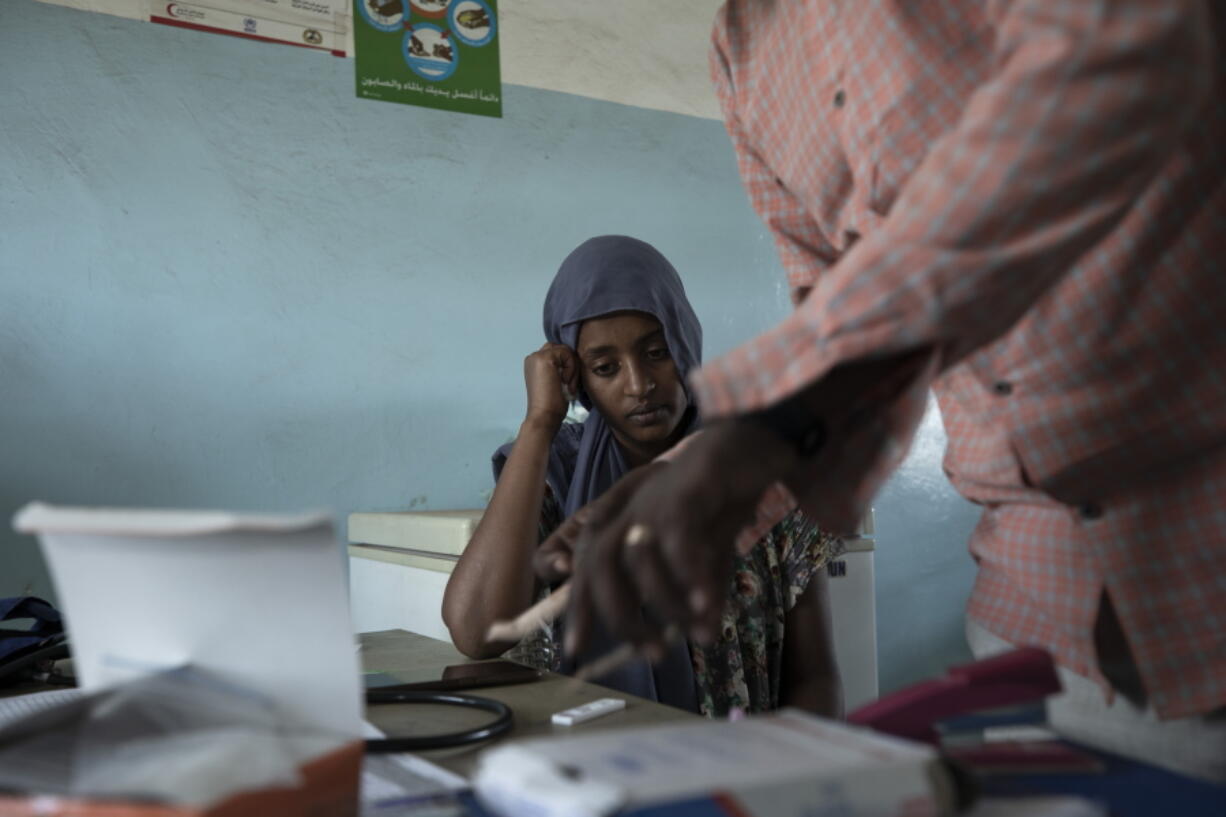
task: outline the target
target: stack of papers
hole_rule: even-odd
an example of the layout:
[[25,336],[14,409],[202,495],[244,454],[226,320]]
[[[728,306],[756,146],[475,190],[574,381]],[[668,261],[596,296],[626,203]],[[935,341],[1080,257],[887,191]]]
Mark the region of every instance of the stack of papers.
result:
[[727,813],[747,817],[806,817],[815,814],[939,814],[951,812],[956,798],[955,784],[932,747],[873,733],[865,729],[822,719],[794,709],[732,722],[707,721],[615,730],[572,737],[528,740],[493,748],[483,753],[473,784],[477,795],[491,810],[506,817],[603,817],[623,809],[669,805],[708,796],[728,805]]

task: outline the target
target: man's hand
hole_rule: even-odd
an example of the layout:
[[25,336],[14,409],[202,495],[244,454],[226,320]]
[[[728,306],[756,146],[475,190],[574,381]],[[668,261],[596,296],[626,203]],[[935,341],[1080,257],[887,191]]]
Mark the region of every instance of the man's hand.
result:
[[621,507],[640,485],[655,471],[666,466],[664,462],[656,461],[632,470],[626,474],[600,498],[582,507],[569,517],[548,537],[540,544],[534,555],[533,566],[538,577],[552,586],[570,576],[573,572],[574,556],[584,530],[593,519],[603,520],[611,510]]
[[[630,473],[598,500],[579,510],[542,544],[536,555],[537,574],[551,582],[573,573],[565,648],[572,655],[584,647],[595,615],[602,620],[611,636],[634,644],[649,655],[662,651],[662,632],[668,624],[676,624],[695,641],[714,640],[726,597],[736,537],[754,518],[764,491],[778,480],[789,488],[809,517],[836,533],[853,529],[875,484],[865,478],[865,469],[879,462],[890,443],[903,452],[925,405],[926,389],[940,360],[930,349],[920,349],[840,367],[792,397],[831,434],[821,451],[802,463],[795,447],[752,419],[719,420],[685,441],[667,463],[656,462]],[[882,407],[901,407],[898,417],[882,414]]]
[[737,532],[753,520],[759,498],[769,484],[787,475],[796,462],[792,448],[764,429],[746,422],[724,422],[710,426],[669,463],[655,463],[630,473],[602,497],[570,517],[538,550],[537,565],[541,577],[556,579],[574,567],[565,649],[573,655],[584,647],[595,616],[600,616],[611,636],[642,648],[649,656],[663,651],[663,630],[671,622],[702,642],[715,638],[726,594]]

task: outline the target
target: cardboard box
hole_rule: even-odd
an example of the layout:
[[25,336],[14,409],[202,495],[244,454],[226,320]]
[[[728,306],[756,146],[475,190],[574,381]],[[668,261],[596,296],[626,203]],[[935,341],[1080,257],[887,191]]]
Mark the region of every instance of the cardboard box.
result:
[[303,783],[297,788],[272,788],[235,794],[212,806],[200,808],[180,806],[77,799],[40,795],[13,797],[0,796],[0,814],[4,817],[355,817],[358,813],[359,783],[364,743],[355,741],[302,766]]

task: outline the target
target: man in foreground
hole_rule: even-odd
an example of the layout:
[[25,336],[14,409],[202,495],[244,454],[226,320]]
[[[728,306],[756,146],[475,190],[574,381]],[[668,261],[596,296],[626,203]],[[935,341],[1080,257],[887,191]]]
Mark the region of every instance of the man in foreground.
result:
[[967,612],[972,647],[981,654],[1010,645],[1040,645],[1056,656],[1067,691],[1051,708],[1052,725],[1074,738],[1211,779],[1226,780],[1226,276],[1226,27],[1221,4],[1206,2],[1007,0],[989,3],[791,3],[731,0],[718,13],[711,67],[745,186],[778,246],[797,308],[783,323],[704,367],[691,378],[707,429],[670,462],[630,489],[612,490],[546,543],[537,562],[553,565],[577,539],[570,647],[579,647],[597,614],[614,634],[650,649],[662,632],[641,608],[701,639],[713,636],[736,537],[770,484],[782,480],[817,524],[848,531],[907,450],[930,388],[938,397],[949,440],[945,468],[956,489],[985,509],[969,547],[980,568]]

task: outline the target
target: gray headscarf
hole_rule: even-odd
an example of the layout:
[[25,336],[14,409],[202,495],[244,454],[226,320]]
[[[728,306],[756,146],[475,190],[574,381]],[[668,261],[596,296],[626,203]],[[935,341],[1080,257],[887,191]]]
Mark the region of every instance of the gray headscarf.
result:
[[[602,236],[587,240],[565,258],[546,296],[542,315],[546,339],[576,349],[581,322],[611,313],[630,310],[649,314],[659,321],[683,385],[690,371],[701,364],[702,330],[675,269],[652,245],[627,236]],[[610,427],[585,394],[578,395],[590,413],[584,423],[563,425],[552,443],[546,479],[567,516],[600,496],[629,470]],[[697,709],[693,673],[687,644],[682,643],[670,650],[667,658],[653,666],[642,659],[596,681],[604,685],[693,711]],[[587,651],[573,663],[582,664],[616,646],[602,629],[595,634]],[[506,445],[493,455],[496,480],[512,446]],[[696,411],[691,407],[683,421],[687,434],[697,428]],[[562,666],[564,672],[574,671],[574,664]]]

